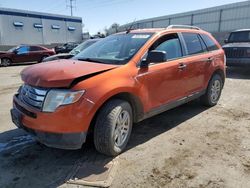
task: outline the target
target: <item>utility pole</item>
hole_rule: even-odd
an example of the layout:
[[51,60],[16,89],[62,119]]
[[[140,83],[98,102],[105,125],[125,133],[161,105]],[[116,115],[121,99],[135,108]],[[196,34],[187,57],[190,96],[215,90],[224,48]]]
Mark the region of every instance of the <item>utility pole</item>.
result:
[[73,8],[75,8],[75,6],[73,4],[74,1],[76,4],[76,0],[68,0],[70,1],[70,5],[67,5],[67,7],[69,7],[71,11],[71,16],[73,16]]

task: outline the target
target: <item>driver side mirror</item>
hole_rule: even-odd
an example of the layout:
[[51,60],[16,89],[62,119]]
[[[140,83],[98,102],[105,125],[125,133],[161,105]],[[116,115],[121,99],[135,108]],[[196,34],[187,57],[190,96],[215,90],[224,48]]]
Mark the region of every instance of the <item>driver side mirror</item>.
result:
[[13,52],[14,54],[18,54],[18,50],[16,48]]
[[141,64],[140,65],[141,68],[147,68],[150,63],[159,63],[166,62],[167,60],[167,53],[165,51],[153,50],[151,51],[149,51],[147,56],[146,60],[142,60]]
[[228,39],[225,39],[224,42],[226,45],[228,43]]

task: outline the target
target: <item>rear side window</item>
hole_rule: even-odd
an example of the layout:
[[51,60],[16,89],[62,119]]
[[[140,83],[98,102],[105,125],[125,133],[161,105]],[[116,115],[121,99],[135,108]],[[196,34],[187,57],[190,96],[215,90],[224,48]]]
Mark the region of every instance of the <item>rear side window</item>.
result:
[[30,49],[30,51],[42,51],[43,49],[43,48],[36,46],[31,46]]
[[192,33],[182,33],[186,46],[188,55],[192,55],[197,54],[204,52],[201,42],[199,38],[198,34]]
[[203,40],[199,34],[198,36],[203,49],[203,51],[208,51],[207,47],[204,41]]
[[219,49],[215,42],[207,35],[205,34],[201,34],[201,36],[204,41],[206,45],[208,50],[210,51],[217,50]]

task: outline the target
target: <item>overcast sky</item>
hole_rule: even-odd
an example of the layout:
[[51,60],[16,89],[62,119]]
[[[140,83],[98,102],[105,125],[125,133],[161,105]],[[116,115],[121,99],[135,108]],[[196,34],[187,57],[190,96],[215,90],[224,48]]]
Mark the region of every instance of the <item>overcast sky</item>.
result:
[[[105,27],[109,27],[114,22],[121,24],[125,24],[132,21],[136,19],[137,20],[176,13],[178,13],[210,7],[232,3],[236,2],[240,2],[243,0],[174,0],[77,0],[74,4],[74,16],[82,17],[84,26],[83,31],[88,31],[93,34],[99,31],[102,31]],[[0,0],[0,6],[2,7],[44,12],[67,15],[70,15],[70,9],[65,5],[69,5],[69,0]]]

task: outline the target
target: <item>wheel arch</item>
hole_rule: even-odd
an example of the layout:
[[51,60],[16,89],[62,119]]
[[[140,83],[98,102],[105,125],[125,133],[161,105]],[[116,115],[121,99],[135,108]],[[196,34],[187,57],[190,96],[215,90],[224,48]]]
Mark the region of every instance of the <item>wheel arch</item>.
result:
[[120,92],[122,93],[118,93],[111,96],[106,99],[105,102],[102,103],[95,113],[90,123],[90,126],[88,132],[92,132],[94,128],[96,121],[98,115],[101,109],[110,101],[114,99],[118,99],[126,101],[131,105],[133,113],[133,121],[134,123],[139,122],[142,118],[144,114],[143,105],[141,101],[138,97],[133,94],[129,92]]
[[12,63],[12,59],[9,57],[4,57],[6,56],[0,58],[2,60],[3,59],[7,59],[11,61]]
[[224,87],[225,80],[226,78],[225,71],[224,71],[220,68],[219,68],[215,69],[215,70],[211,75],[211,76],[208,81],[207,86],[207,88],[210,81],[214,76],[215,75],[217,74],[218,75],[222,78],[223,85]]
[[218,74],[220,76],[221,76],[223,83],[224,86],[226,76],[224,71],[221,69],[219,68],[215,70],[211,78],[215,75]]
[[41,55],[40,60],[38,60],[38,62],[42,62],[43,60],[44,59],[50,56],[48,53],[45,53]]

